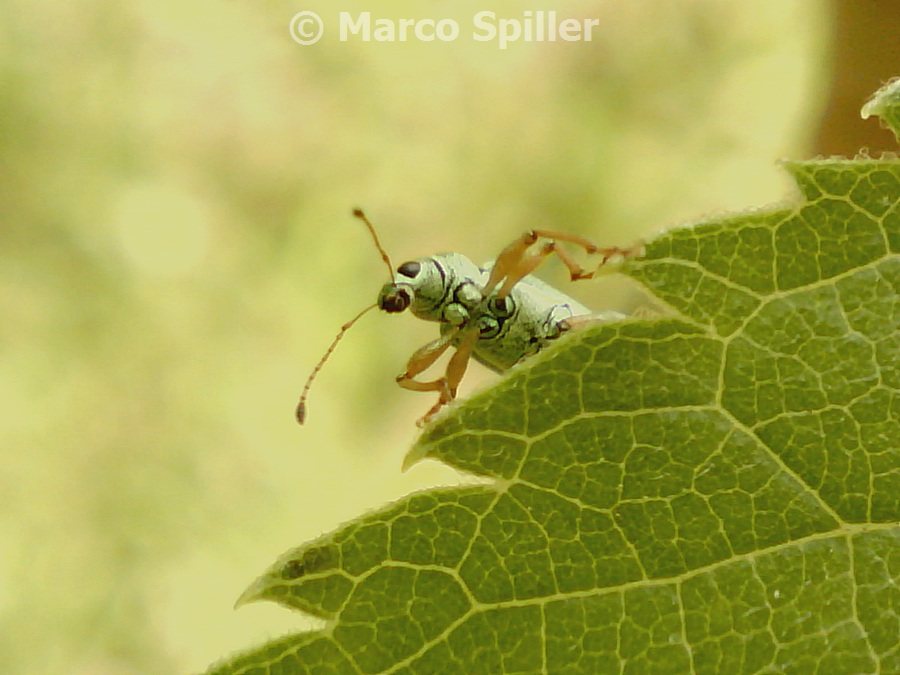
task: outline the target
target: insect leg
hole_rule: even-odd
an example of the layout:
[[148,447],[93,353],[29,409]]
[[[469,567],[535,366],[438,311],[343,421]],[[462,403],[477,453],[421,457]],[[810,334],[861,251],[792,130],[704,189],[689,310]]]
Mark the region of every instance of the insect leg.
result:
[[458,333],[458,329],[450,331],[433,341],[416,350],[407,362],[406,371],[396,378],[397,383],[404,388],[416,391],[442,391],[447,388],[445,378],[441,378],[430,382],[423,382],[413,379],[432,365],[449,347],[454,336]]
[[[505,248],[496,259],[488,281],[483,290],[485,296],[489,295],[500,282],[504,281],[497,295],[501,298],[506,297],[518,281],[531,272],[552,253],[556,254],[569,270],[572,280],[590,278],[594,273],[588,273],[565,251],[555,246],[554,239],[578,245],[589,253],[595,253],[601,250],[596,245],[581,236],[549,230],[531,230],[521,236]],[[543,246],[539,252],[531,255],[526,255],[527,250],[541,238],[552,240]]]
[[[554,251],[558,257],[568,269],[572,281],[593,278],[612,259],[617,256],[628,258],[640,255],[643,247],[640,243],[627,249],[618,247],[599,248],[592,245],[583,247],[589,253],[595,253],[602,256],[600,263],[590,273],[580,266],[567,251],[561,247],[556,247]],[[541,233],[548,235],[552,235],[556,238],[562,239],[566,236],[574,237],[570,241],[581,244],[583,238],[559,233]]]
[[600,264],[591,272],[586,272],[584,268],[575,261],[570,254],[561,247],[556,247],[555,252],[559,258],[567,266],[572,281],[592,278],[612,259],[617,256],[628,258],[641,255],[644,246],[639,243],[629,248],[613,247],[602,248],[581,236],[565,232],[545,230],[535,230],[534,232],[537,236],[557,241],[564,241],[581,247],[589,254],[598,254],[602,256]]
[[529,231],[503,249],[496,259],[492,268],[490,276],[483,289],[484,296],[488,296],[502,279],[508,276],[511,270],[518,266],[528,250],[538,240],[538,236],[534,231]]
[[463,378],[473,351],[479,336],[478,330],[469,330],[464,334],[448,364],[444,377],[431,383],[420,383],[429,385],[442,384],[439,400],[417,422],[417,426],[422,426],[431,420],[440,409],[455,398],[459,384]]
[[574,244],[584,249],[587,253],[592,254],[601,250],[598,246],[589,240],[579,235],[565,232],[539,229],[533,231],[535,236],[557,241],[563,241]]
[[[615,256],[632,257],[640,254],[644,247],[639,244],[627,249],[616,247],[601,248],[584,237],[568,233],[548,230],[533,230],[524,234],[505,248],[496,259],[489,278],[483,290],[485,296],[490,295],[499,283],[504,281],[497,295],[502,298],[507,295],[519,280],[534,270],[550,253],[555,253],[568,269],[572,280],[588,279],[593,277]],[[562,241],[579,246],[590,254],[601,254],[602,260],[594,270],[588,272],[564,249],[555,245],[555,241]],[[534,254],[527,256],[527,250],[541,238],[552,240]]]
[[456,396],[457,389],[465,374],[467,366],[479,337],[479,333],[477,329],[470,329],[464,332],[455,352],[448,363],[446,374],[449,389],[452,397]]
[[489,295],[500,282],[505,280],[498,294],[500,298],[506,297],[514,285],[522,278],[536,269],[539,264],[556,249],[553,242],[548,242],[538,252],[531,255],[526,255],[527,251],[538,239],[540,235],[535,231],[529,231],[507,246],[499,255],[495,261],[488,280],[482,291],[485,296]]
[[[507,270],[504,281],[497,293],[497,298],[504,298],[508,296],[515,284],[533,271],[550,255],[555,252],[560,253],[553,242],[548,242],[536,253],[521,258],[512,269]],[[483,294],[488,295],[490,291],[486,288]]]

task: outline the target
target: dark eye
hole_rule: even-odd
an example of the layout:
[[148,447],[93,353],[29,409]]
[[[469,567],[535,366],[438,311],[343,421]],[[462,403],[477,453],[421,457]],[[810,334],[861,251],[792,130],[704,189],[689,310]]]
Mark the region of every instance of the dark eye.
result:
[[402,275],[409,278],[414,278],[419,274],[421,267],[420,263],[416,261],[410,261],[404,263],[398,267],[397,272]]

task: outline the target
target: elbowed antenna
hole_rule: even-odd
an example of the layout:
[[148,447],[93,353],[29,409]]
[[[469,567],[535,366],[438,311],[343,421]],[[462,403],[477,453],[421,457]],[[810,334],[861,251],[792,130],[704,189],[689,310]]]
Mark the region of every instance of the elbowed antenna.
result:
[[[298,423],[303,425],[306,418],[306,400],[312,383],[346,332],[364,315],[379,305],[376,303],[367,307],[342,326],[329,347],[311,372],[303,388],[296,410],[295,415]],[[361,209],[355,208],[352,213],[357,218],[363,221],[371,235],[378,251],[389,270],[389,279],[393,281],[393,266],[387,253],[381,244],[374,228]]]
[[309,376],[302,391],[295,413],[297,421],[300,425],[304,424],[306,417],[306,400],[313,381],[344,335],[361,317],[371,310],[377,307],[377,303],[367,307],[360,312],[352,319],[343,325],[329,347],[319,361]]

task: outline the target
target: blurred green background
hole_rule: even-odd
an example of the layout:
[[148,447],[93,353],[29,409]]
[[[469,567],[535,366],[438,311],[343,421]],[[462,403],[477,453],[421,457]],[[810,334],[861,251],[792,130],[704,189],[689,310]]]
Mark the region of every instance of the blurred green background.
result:
[[[364,206],[395,262],[450,249],[483,261],[528,227],[553,227],[586,235],[602,244],[624,244],[697,217],[774,202],[793,193],[776,160],[837,151],[823,140],[821,118],[832,103],[837,5],[816,0],[548,1],[531,9],[600,20],[590,42],[518,42],[506,49],[470,39],[472,16],[485,8],[510,19],[523,17],[518,2],[345,3],[231,2],[7,0],[0,8],[0,313],[0,415],[0,673],[95,675],[196,672],[221,656],[283,632],[316,624],[273,605],[231,609],[241,590],[281,552],[412,490],[470,480],[443,466],[423,462],[403,475],[399,466],[433,397],[401,390],[392,382],[412,351],[437,333],[408,316],[367,315],[348,335],[312,390],[307,427],[297,427],[292,412],[303,381],[341,324],[374,299],[387,274],[351,207]],[[338,11],[378,16],[452,18],[462,27],[454,43],[338,41]],[[596,308],[630,306],[634,289],[622,280],[602,279],[571,290]],[[319,44],[301,47],[289,37],[288,21],[300,9],[320,12],[326,32]],[[562,266],[552,261],[541,272],[550,283],[567,284]],[[474,366],[463,395],[495,378]],[[894,72],[863,83],[866,95]]]

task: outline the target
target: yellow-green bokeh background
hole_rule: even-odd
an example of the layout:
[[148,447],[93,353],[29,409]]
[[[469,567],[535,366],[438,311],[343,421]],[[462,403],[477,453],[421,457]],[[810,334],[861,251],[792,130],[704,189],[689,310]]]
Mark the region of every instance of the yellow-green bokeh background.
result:
[[[129,3],[7,0],[0,9],[0,354],[0,672],[7,674],[149,675],[197,671],[222,655],[311,622],[275,606],[231,607],[241,590],[281,552],[417,488],[466,480],[445,467],[423,463],[402,474],[399,466],[431,397],[400,390],[391,381],[411,352],[436,332],[408,317],[367,316],[348,336],[313,389],[307,427],[296,427],[292,410],[303,380],[342,322],[374,299],[387,274],[350,208],[366,207],[395,263],[444,249],[487,260],[525,228],[547,226],[582,233],[602,243],[623,243],[696,217],[780,200],[792,190],[776,159],[805,157],[822,101],[829,21],[825,3],[814,0],[586,0],[527,7],[601,20],[591,42],[514,44],[504,51],[468,38],[472,15],[484,9],[519,18],[525,6],[511,1],[359,3],[136,0]],[[461,23],[461,38],[452,43],[340,43],[334,34],[339,10],[385,17],[450,17]],[[572,292],[594,307],[627,307],[630,286],[604,278]],[[321,13],[327,33],[318,45],[301,47],[289,37],[288,22],[302,8]],[[547,264],[543,278],[566,284],[560,265]],[[475,371],[467,391],[492,379]]]

